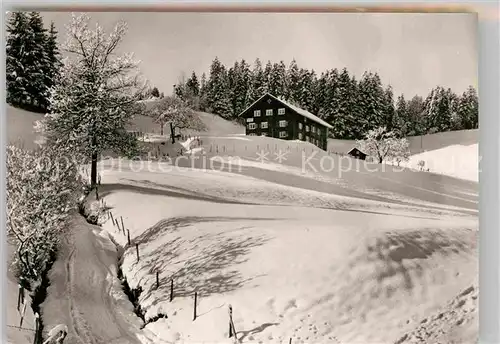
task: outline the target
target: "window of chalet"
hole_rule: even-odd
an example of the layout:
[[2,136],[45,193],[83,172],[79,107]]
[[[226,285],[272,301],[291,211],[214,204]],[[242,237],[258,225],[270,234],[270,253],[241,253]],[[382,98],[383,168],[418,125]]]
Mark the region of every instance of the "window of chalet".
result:
[[254,110],[254,117],[260,117],[261,113],[261,110]]
[[307,135],[306,137],[306,141],[309,142],[310,142],[310,139]]
[[306,128],[306,132],[309,132],[310,128],[309,129],[309,125],[306,125],[305,130]]
[[285,131],[280,131],[279,136],[280,138],[284,138],[287,137],[287,132]]
[[279,121],[279,126],[281,127],[285,127],[287,126],[287,122],[286,120],[283,120]]
[[316,128],[313,126],[311,126],[311,130],[313,134],[314,133],[316,132]]
[[256,129],[256,123],[249,123],[248,125],[248,129],[252,130],[255,129]]
[[301,123],[299,123],[299,130],[302,130],[303,126],[303,124]]
[[262,130],[263,129],[267,129],[268,127],[268,122],[262,122],[261,125]]
[[302,140],[302,133],[299,133],[298,135],[298,139],[301,140]]
[[278,115],[284,115],[285,113],[285,108],[279,108],[278,111]]
[[273,114],[273,109],[267,109],[266,112],[266,116],[272,116]]
[[247,121],[249,123],[254,121],[254,118],[251,117],[247,118],[246,122]]

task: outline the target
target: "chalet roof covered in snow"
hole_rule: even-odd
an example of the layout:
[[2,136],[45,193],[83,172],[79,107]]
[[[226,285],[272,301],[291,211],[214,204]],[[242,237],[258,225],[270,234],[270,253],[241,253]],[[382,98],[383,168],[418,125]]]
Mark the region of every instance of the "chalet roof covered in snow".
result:
[[245,113],[245,112],[251,108],[264,97],[269,96],[274,99],[291,109],[297,113],[317,123],[330,129],[334,128],[329,124],[323,120],[308,111],[290,103],[280,98],[276,97],[269,93],[265,94],[255,101],[248,107],[243,111],[241,112],[240,116]]

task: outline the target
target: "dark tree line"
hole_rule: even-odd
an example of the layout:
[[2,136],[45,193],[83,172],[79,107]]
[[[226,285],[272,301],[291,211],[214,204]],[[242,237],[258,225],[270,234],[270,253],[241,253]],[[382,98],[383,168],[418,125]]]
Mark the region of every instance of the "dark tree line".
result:
[[331,69],[318,75],[315,71],[299,67],[296,61],[292,60],[288,66],[282,61],[275,63],[268,61],[264,66],[258,58],[251,67],[245,60],[237,61],[228,69],[216,57],[211,65],[208,77],[204,72],[199,79],[194,71],[189,78],[180,81],[174,88],[174,94],[189,103],[195,109],[214,113],[228,119],[236,119],[239,114],[254,101],[267,92],[299,106],[322,118],[333,126],[331,133],[333,137],[345,139],[361,139],[366,132],[381,126],[393,131],[399,136],[409,136],[464,129],[474,129],[478,127],[478,98],[476,90],[471,86],[460,96],[449,89],[439,86],[431,90],[427,97],[415,96],[407,100],[403,94],[396,97],[390,85],[384,85],[379,74],[366,71],[358,81],[347,69]]
[[61,66],[61,61],[57,43],[57,33],[53,21],[49,30],[45,29],[41,15],[37,12],[13,12],[8,19],[6,45],[6,68],[7,102],[11,105],[45,113],[49,105],[50,91],[57,81]]

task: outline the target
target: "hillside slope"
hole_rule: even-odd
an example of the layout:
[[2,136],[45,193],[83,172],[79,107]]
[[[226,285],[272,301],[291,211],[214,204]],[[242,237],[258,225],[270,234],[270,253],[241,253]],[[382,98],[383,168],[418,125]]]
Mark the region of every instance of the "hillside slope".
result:
[[[300,188],[299,182],[293,187],[231,173],[183,168],[163,171],[159,168],[137,173],[116,165],[103,174],[102,195],[116,217],[122,216],[134,244],[125,251],[123,270],[132,288],[140,286],[143,290],[139,298],[147,320],[161,313],[169,316],[150,323],[145,327],[165,340],[179,342],[212,342],[229,343],[227,332],[227,306],[233,305],[235,326],[242,343],[268,342],[273,343],[287,342],[291,337],[293,343],[327,342],[336,343],[371,342],[393,342],[414,328],[421,319],[440,309],[443,300],[461,291],[477,277],[477,217],[468,215],[436,213]],[[109,220],[103,227],[120,243],[125,244],[127,240]],[[192,322],[194,291],[198,293],[198,318]],[[170,280],[174,278],[174,301],[169,303]],[[160,287],[156,288],[155,271],[159,271]],[[138,262],[135,243],[141,256]]]

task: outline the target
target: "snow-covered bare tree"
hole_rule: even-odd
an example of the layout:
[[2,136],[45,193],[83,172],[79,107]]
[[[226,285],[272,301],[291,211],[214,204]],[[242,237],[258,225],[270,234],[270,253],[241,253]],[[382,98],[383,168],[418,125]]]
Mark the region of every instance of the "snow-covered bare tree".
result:
[[[199,131],[205,131],[206,127],[203,121],[199,117],[194,110],[189,107],[187,103],[176,97],[172,96],[168,96],[161,99],[157,100],[150,110],[151,116],[154,116],[156,122],[160,124],[161,128],[161,135],[163,135],[163,129],[165,124],[170,123],[172,134],[174,134],[176,129],[182,130],[183,129],[191,129]],[[174,143],[175,142],[174,135],[171,136]]]
[[367,132],[363,140],[358,140],[357,142],[361,149],[369,155],[375,157],[380,164],[385,160],[391,159],[398,155],[398,141],[392,131],[387,131],[386,127],[378,127],[374,129]]
[[56,249],[62,233],[71,213],[76,207],[83,186],[78,168],[77,163],[70,154],[64,154],[50,146],[37,151],[28,151],[10,145],[7,149],[7,182],[6,186],[7,202],[7,237],[16,245],[16,253],[14,261],[18,275],[28,282],[27,287],[34,288],[40,281],[41,275],[46,269]]
[[64,60],[64,65],[61,71],[60,80],[52,92],[51,103],[51,113],[47,115],[45,125],[47,142],[64,151],[70,151],[85,162],[91,161],[91,187],[97,183],[97,164],[99,155],[108,150],[131,157],[136,153],[137,141],[125,128],[139,110],[137,104],[138,94],[137,89],[143,87],[138,71],[138,62],[134,60],[133,54],[117,54],[116,50],[125,36],[127,27],[125,22],[119,22],[108,36],[98,24],[93,28],[90,27],[90,18],[87,14],[73,15],[67,29],[67,40],[62,48],[71,55]]
[[408,162],[410,157],[409,142],[406,138],[395,138],[393,141],[392,157],[393,161],[398,165],[396,166],[400,166],[401,162]]

